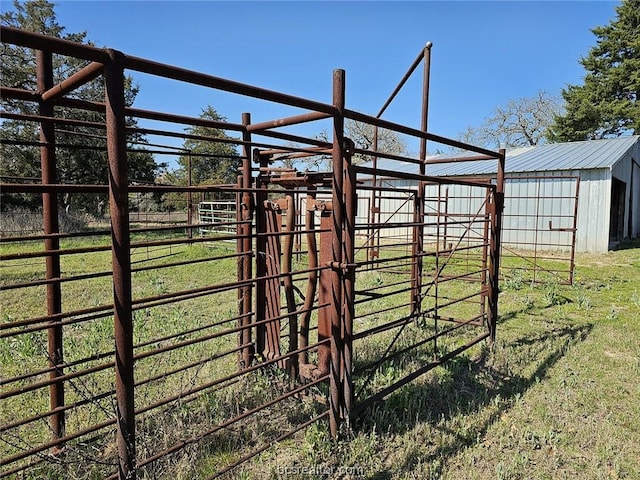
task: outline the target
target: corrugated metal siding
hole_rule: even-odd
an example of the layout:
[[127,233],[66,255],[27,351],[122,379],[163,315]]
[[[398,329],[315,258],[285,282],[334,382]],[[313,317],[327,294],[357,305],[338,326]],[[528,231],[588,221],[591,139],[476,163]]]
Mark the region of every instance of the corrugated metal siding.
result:
[[[594,169],[589,170],[510,174],[505,187],[505,211],[503,241],[512,244],[524,244],[534,242],[551,246],[571,244],[570,233],[549,231],[548,223],[551,219],[553,228],[571,228],[574,204],[572,198],[575,194],[575,179],[558,177],[580,177],[576,243],[576,251],[603,252],[608,250],[609,217],[611,178],[609,169]],[[458,185],[449,185],[441,190],[444,197],[445,188],[449,189],[448,213],[477,213],[483,202],[484,189]],[[393,220],[389,214],[383,215],[381,221],[410,221],[413,204],[406,204]],[[408,238],[410,228],[383,229],[382,235]],[[400,207],[402,200],[384,200],[382,211],[391,212]],[[450,237],[461,235],[465,227],[448,226]],[[437,198],[437,186],[428,186],[427,197]],[[410,186],[411,181],[388,181],[399,188]],[[427,211],[434,211],[437,205],[433,201],[427,204]],[[549,177],[549,180],[536,180],[534,176]],[[368,196],[369,192],[361,192],[359,196]],[[435,226],[427,232],[435,233]],[[540,195],[539,200],[531,200],[538,197],[538,191]]]
[[[610,168],[638,143],[639,136],[632,136],[612,139],[595,140],[544,145],[533,148],[513,157],[507,168],[507,172],[544,171],[574,170]],[[506,156],[509,158],[509,151]]]
[[[569,250],[572,243],[572,232],[560,231],[554,229],[573,228],[573,219],[577,178],[559,178],[558,176],[530,175],[511,175],[505,185],[505,206],[503,222],[503,242],[524,248],[531,248],[535,245],[541,250]],[[552,231],[549,226],[551,221]]]
[[[524,228],[538,231],[536,242],[543,244],[565,244],[570,242],[569,233],[549,231],[548,223],[551,219],[553,228],[571,228],[574,204],[570,197],[575,196],[575,180],[561,177],[580,177],[579,191],[576,242],[576,251],[589,252],[607,252],[609,245],[609,215],[611,188],[611,175],[609,169],[591,169],[589,170],[571,170],[548,172],[537,172],[509,174],[509,179],[505,186],[505,212],[503,240],[506,242],[525,243],[531,242],[523,232],[508,232],[509,228]],[[540,193],[538,205],[533,204],[531,199],[517,199],[513,197],[536,197],[538,188]],[[550,178],[540,182],[530,178],[535,176]],[[538,219],[528,216],[538,211]],[[514,219],[511,215],[523,218]]]

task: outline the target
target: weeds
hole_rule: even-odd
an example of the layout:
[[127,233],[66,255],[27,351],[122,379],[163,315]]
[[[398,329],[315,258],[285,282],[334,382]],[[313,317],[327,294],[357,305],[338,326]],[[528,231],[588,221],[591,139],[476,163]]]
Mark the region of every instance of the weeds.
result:
[[521,271],[517,270],[510,273],[510,274],[506,275],[503,281],[504,288],[507,290],[520,291],[524,286],[524,277]]
[[607,320],[613,321],[618,320],[620,316],[619,310],[620,309],[614,306],[611,306],[607,315]]
[[553,306],[561,304],[561,297],[558,290],[558,283],[549,282],[544,287],[544,291],[543,298],[545,302],[546,302],[548,306]]
[[583,310],[588,311],[592,310],[593,306],[590,298],[586,293],[582,292],[580,292],[577,296],[577,306]]

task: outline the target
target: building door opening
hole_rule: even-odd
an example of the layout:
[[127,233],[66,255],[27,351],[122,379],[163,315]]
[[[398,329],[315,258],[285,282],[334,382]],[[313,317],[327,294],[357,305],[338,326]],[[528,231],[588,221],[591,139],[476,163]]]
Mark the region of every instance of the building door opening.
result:
[[611,199],[610,220],[609,239],[610,247],[624,239],[624,223],[625,207],[626,183],[612,176],[612,188]]

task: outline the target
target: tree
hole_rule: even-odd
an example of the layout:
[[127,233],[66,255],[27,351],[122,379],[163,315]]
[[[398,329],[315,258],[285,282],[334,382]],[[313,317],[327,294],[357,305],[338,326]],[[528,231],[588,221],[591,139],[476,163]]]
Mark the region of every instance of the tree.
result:
[[[357,148],[368,150],[373,150],[375,142],[375,127],[370,124],[347,119],[345,122],[345,136],[352,140]],[[408,155],[406,144],[402,139],[398,133],[386,129],[378,128],[377,135],[377,151],[383,153],[395,155]],[[353,160],[354,164],[362,163],[372,159],[370,155],[355,154]]]
[[[191,185],[211,185],[236,183],[241,161],[240,157],[233,143],[215,141],[214,139],[232,139],[222,129],[202,126],[192,126],[185,129],[188,135],[202,137],[202,138],[186,138],[182,147],[183,152],[177,160],[178,168],[168,171],[163,177],[164,182],[173,185],[186,186],[189,182],[189,163],[191,172]],[[185,209],[187,204],[186,195],[179,193],[169,193],[164,196],[164,203],[168,208],[179,210]],[[214,107],[208,106],[202,110],[200,117],[204,119],[222,122],[227,119],[218,114]]]
[[597,38],[596,44],[580,62],[586,71],[583,85],[569,85],[561,92],[566,104],[566,113],[557,116],[550,130],[550,137],[555,141],[569,141],[595,139],[620,136],[626,134],[640,134],[640,106],[637,101],[640,90],[640,0],[625,0],[616,8],[617,18],[605,26],[593,28],[592,32]]
[[532,146],[544,143],[548,140],[547,136],[548,130],[554,119],[561,112],[560,100],[542,91],[538,91],[533,97],[523,97],[509,100],[505,105],[496,107],[492,115],[488,118],[478,127],[470,127],[459,137],[462,142],[493,148],[499,148],[500,146],[513,147]]
[[[240,164],[240,158],[234,144],[230,143],[188,138],[184,141],[182,149],[189,152],[180,156],[178,160],[179,167],[174,173],[174,180],[177,184],[186,185],[189,157],[191,160],[191,185],[214,184],[223,184],[236,183]],[[186,129],[187,134],[195,136],[227,140],[231,138],[222,129],[199,126],[193,126]],[[224,117],[220,116],[213,107],[207,106],[201,113],[200,118],[216,121],[227,121]]]
[[[56,127],[56,139],[57,183],[104,184],[108,183],[108,165],[104,132],[93,128],[73,126]],[[32,0],[22,3],[14,0],[14,10],[0,14],[1,24],[72,41],[87,43],[86,32],[65,34],[65,28],[57,22],[54,5],[46,0]],[[0,52],[3,68],[3,85],[33,91],[37,90],[34,50],[2,43]],[[0,150],[3,160],[0,164],[0,174],[4,176],[40,178],[40,149],[31,146],[2,144]],[[147,142],[141,135],[128,133],[129,146],[135,146],[141,150],[128,154],[129,175],[132,180],[153,181],[159,167],[151,154],[145,152],[138,146]],[[30,141],[38,141],[38,127],[36,123],[4,119],[0,127],[0,137],[4,139]],[[63,196],[60,200],[64,209],[71,209],[101,215],[107,206],[105,198],[81,194]],[[53,55],[54,83],[59,83],[86,65],[85,61],[59,55]],[[103,81],[100,77],[70,92],[67,97],[97,102],[104,102],[105,92]],[[55,116],[104,123],[105,114],[55,106]],[[38,104],[3,99],[3,108],[12,113],[38,114]],[[125,80],[125,101],[128,106],[132,105],[139,89],[128,76]],[[33,208],[37,206],[37,201],[25,202],[24,198],[17,201],[23,205]],[[7,206],[17,199],[3,195],[3,205]],[[127,119],[127,126],[135,126],[136,122],[132,119]],[[66,146],[76,146],[82,148],[71,148]]]
[[[377,142],[375,138],[376,134],[374,125],[357,121],[350,119],[346,119],[344,126],[344,135],[353,141],[356,148],[364,150],[374,150],[374,146],[377,144],[377,152],[394,155],[405,156],[409,155],[405,143],[398,133],[388,129],[378,128],[377,135]],[[324,167],[331,169],[331,161],[330,156],[313,156],[309,162],[310,164]],[[357,165],[372,160],[372,155],[356,154],[352,158],[352,163]],[[327,131],[322,131],[316,138],[327,143],[332,143]]]

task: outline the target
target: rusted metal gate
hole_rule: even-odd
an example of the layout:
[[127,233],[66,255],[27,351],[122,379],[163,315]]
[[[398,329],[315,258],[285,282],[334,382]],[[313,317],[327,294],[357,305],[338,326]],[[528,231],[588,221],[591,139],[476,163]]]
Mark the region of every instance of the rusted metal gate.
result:
[[[391,208],[374,210],[373,221],[355,226],[357,231],[368,232],[360,249],[367,251],[367,260],[357,264],[365,270],[358,280],[355,317],[360,327],[353,334],[356,356],[359,344],[370,344],[354,364],[356,411],[360,412],[422,374],[485,339],[495,336],[497,291],[496,250],[496,235],[500,220],[496,213],[501,197],[499,187],[487,181],[455,181],[417,175],[377,171],[389,179],[400,179],[419,183],[418,189],[371,185],[367,189],[379,198],[386,198]],[[415,369],[405,376],[391,375],[392,379],[382,386],[376,376],[381,371],[393,371],[393,362],[409,359],[415,362]],[[466,189],[464,199],[473,199],[470,205],[457,203],[458,209],[447,205],[449,198],[444,192],[451,183]],[[363,183],[370,183],[373,171],[356,167],[356,171],[364,175]],[[407,209],[403,207],[408,201],[411,205],[412,219],[406,219]]]
[[540,175],[523,175],[521,176],[506,176],[505,181],[505,204],[502,247],[502,257],[509,260],[503,264],[502,276],[516,282],[557,283],[572,285],[574,280],[575,256],[580,178],[576,176]]
[[[501,257],[507,261],[501,263],[501,278],[517,284],[534,283],[549,283],[572,284],[574,278],[578,204],[580,179],[576,176],[520,174],[505,177],[504,186],[505,190],[501,250]],[[414,208],[413,199],[416,193],[417,179],[388,177],[378,178],[371,175],[363,179],[366,184],[378,186],[370,194],[361,199],[360,203],[369,213],[370,227],[367,232],[367,258],[376,258],[381,244],[388,244],[392,238],[407,245],[412,233],[409,225]],[[434,184],[428,186],[427,194],[433,198],[432,204],[426,206],[426,213],[439,220],[439,236],[443,250],[461,233],[454,219],[457,211],[472,211],[484,195],[461,184],[440,186]],[[495,183],[497,179],[486,176],[475,180]],[[483,234],[472,226],[471,232],[474,236]],[[470,178],[456,177],[462,180]]]
[[[38,89],[34,92],[2,85],[2,98],[36,105],[37,113],[2,111],[4,119],[37,124],[40,138],[2,138],[3,144],[38,149],[41,162],[41,179],[31,183],[2,183],[2,194],[41,198],[42,231],[0,238],[3,318],[0,327],[3,362],[1,404],[2,478],[27,471],[32,476],[64,476],[74,468],[105,478],[170,475],[171,459],[200,447],[218,477],[312,424],[327,420],[332,438],[356,415],[410,380],[486,338],[494,339],[496,330],[504,152],[494,152],[426,133],[428,79],[425,75],[422,129],[413,129],[345,108],[345,71],[333,72],[333,104],[326,104],[105,50],[2,26],[2,43],[36,49]],[[128,177],[127,154],[145,150],[127,144],[130,133],[185,140],[184,124],[235,132],[235,137],[199,136],[199,141],[237,145],[239,176],[235,185],[134,185]],[[239,123],[219,122],[125,105],[125,73],[142,73],[294,108],[297,114],[255,124],[248,113],[240,114]],[[214,233],[201,238],[191,231],[213,225],[193,224],[189,214],[178,224],[135,226],[130,215],[130,193],[183,194],[191,210],[194,194],[236,195],[236,217],[223,225],[234,233]],[[359,182],[373,175],[404,176],[351,165],[354,154],[419,164],[421,173],[407,176],[419,182],[419,189],[402,194],[415,206],[405,241],[382,236],[375,255],[370,254],[370,236],[408,226],[357,212],[358,204],[372,194],[383,195],[384,188]],[[81,137],[87,129],[104,142],[97,147],[110,167],[103,185],[58,183],[57,155],[84,147],[55,142],[61,127]],[[426,140],[474,151],[478,160],[496,159],[499,175],[496,184],[425,176]],[[406,158],[357,148],[343,135],[346,117],[414,137],[422,143],[419,158]],[[60,195],[79,195],[109,201],[109,223],[68,232],[58,223]],[[369,380],[384,363],[409,352],[419,352],[419,364],[407,375],[375,390]],[[472,210],[442,210],[441,197],[427,196],[428,188],[440,189],[447,184],[464,184],[479,200]],[[274,165],[278,158],[324,154],[332,160],[331,172],[300,173]],[[329,143],[281,131],[286,126],[325,121],[334,133]],[[67,78],[53,78],[53,54],[85,59],[86,66]],[[91,81],[104,82],[104,103],[73,98],[74,88]],[[138,249],[171,246],[172,253],[136,263],[131,254]],[[127,116],[162,123],[162,128],[143,128],[126,124]],[[423,60],[428,68],[430,44],[419,55],[410,72]],[[86,121],[73,114],[93,111],[100,120]],[[374,339],[379,347],[365,348]]]

